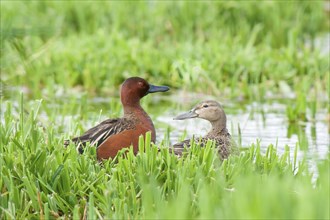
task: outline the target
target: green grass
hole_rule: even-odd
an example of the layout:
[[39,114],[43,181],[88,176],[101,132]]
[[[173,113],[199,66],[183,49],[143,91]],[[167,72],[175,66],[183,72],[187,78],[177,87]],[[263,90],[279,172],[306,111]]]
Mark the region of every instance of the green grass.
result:
[[139,75],[153,81],[161,82],[175,88],[231,97],[243,97],[248,100],[264,100],[265,94],[269,93],[287,95],[287,90],[282,90],[285,84],[296,93],[296,87],[302,81],[307,82],[304,92],[316,89],[319,94],[325,94],[329,77],[329,56],[319,54],[319,48],[304,46],[328,31],[329,26],[327,15],[323,8],[324,1],[262,2],[237,2],[233,1],[207,2],[164,2],[144,1],[137,3],[99,2],[95,4],[68,2],[16,2],[1,1],[1,63],[2,83],[6,85],[25,86],[29,88],[31,97],[37,98],[44,97],[46,90],[48,96],[53,96],[60,87],[67,91],[73,87],[81,86],[91,94],[115,94],[120,83],[129,76]]
[[[316,169],[311,169],[305,157],[298,159],[298,149],[303,150],[309,149],[307,137],[300,125],[309,120],[315,123],[319,111],[330,112],[329,99],[329,54],[322,54],[313,42],[329,31],[328,13],[323,9],[324,1],[261,1],[178,2],[156,1],[122,2],[99,1],[92,4],[86,2],[20,1],[4,1],[0,2],[1,33],[0,74],[1,95],[0,152],[0,219],[26,219],[133,218],[217,218],[234,219],[238,218],[329,219],[329,153],[324,160],[311,160],[316,163]],[[143,106],[153,118],[166,110],[178,109],[182,100],[172,100],[180,90],[195,94],[202,93],[233,103],[236,112],[246,111],[245,104],[253,102],[266,103],[276,100],[286,105],[287,118],[290,123],[288,134],[294,133],[298,134],[300,146],[286,146],[283,154],[278,153],[274,144],[263,150],[257,141],[238,155],[233,155],[225,161],[219,161],[211,144],[203,149],[194,147],[185,158],[178,158],[168,152],[169,137],[171,132],[169,126],[158,147],[163,147],[159,153],[147,135],[146,140],[141,139],[140,152],[136,157],[131,152],[119,154],[116,161],[97,162],[95,149],[90,146],[84,155],[78,155],[74,146],[63,148],[63,140],[79,134],[105,117],[117,117],[121,115],[118,88],[125,78],[136,75],[143,77],[156,84],[170,85],[171,93],[163,94],[164,100],[154,100],[152,96],[143,98]],[[96,97],[105,97],[103,101],[91,101]]]
[[[317,162],[317,174],[308,168],[305,160],[297,160],[297,147],[293,152],[288,146],[280,157],[274,146],[270,145],[265,154],[261,154],[258,142],[238,155],[233,155],[223,162],[219,160],[211,142],[204,148],[193,147],[186,157],[178,158],[169,152],[167,146],[163,146],[160,152],[150,141],[150,135],[147,135],[146,140],[140,139],[140,152],[136,157],[131,150],[123,154],[119,154],[116,160],[110,160],[100,164],[95,158],[95,149],[90,147],[83,156],[76,153],[75,146],[63,147],[63,135],[59,136],[59,127],[41,128],[39,119],[43,110],[39,101],[29,104],[33,107],[23,106],[23,98],[19,110],[16,114],[8,101],[1,129],[1,173],[0,186],[1,190],[0,215],[1,219],[26,218],[47,219],[60,217],[77,219],[86,216],[90,219],[101,218],[243,218],[296,218],[325,219],[329,218],[329,155],[326,160]],[[317,175],[314,182],[312,176]]]

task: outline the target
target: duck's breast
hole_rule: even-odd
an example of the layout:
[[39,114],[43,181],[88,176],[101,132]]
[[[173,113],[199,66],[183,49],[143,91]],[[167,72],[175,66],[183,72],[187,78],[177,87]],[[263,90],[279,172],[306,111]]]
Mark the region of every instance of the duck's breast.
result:
[[138,151],[138,148],[139,138],[141,135],[145,136],[146,132],[151,131],[152,136],[152,140],[154,143],[155,139],[155,133],[153,125],[152,127],[151,127],[145,124],[140,124],[136,125],[135,129],[126,130],[115,135],[110,136],[110,137],[99,146],[97,150],[97,155],[98,159],[103,159],[114,158],[117,154],[119,150],[133,146],[133,150],[135,155]]

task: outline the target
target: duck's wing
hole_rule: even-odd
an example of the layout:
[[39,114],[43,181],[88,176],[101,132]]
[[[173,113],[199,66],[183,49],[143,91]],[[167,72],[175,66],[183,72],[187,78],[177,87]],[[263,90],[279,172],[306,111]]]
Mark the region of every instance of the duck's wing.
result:
[[185,146],[189,148],[190,146],[191,141],[192,140],[189,139],[185,140],[181,142],[174,144],[171,149],[174,154],[177,155],[182,155],[183,151],[184,153],[184,148]]
[[[101,145],[107,138],[111,136],[119,133],[125,130],[135,129],[134,128],[134,123],[131,123],[130,120],[123,118],[119,118],[115,119],[109,119],[102,122],[98,125],[92,128],[87,131],[82,135],[78,137],[72,138],[71,141],[75,143],[76,144],[79,151],[81,153],[83,152],[83,148],[88,142],[92,145],[97,146]],[[65,146],[69,145],[70,141],[70,140],[66,140],[64,144]]]
[[230,134],[229,136],[225,136],[215,139],[216,145],[217,146],[220,157],[222,160],[228,158],[228,157],[231,152],[231,145]]
[[191,142],[193,141],[199,145],[200,147],[204,147],[207,143],[209,139],[215,141],[215,144],[218,149],[219,154],[221,159],[224,159],[228,157],[231,152],[231,137],[229,133],[226,134],[226,135],[215,138],[211,138],[205,137],[198,139],[188,139],[173,145],[171,149],[174,154],[177,155],[181,156],[185,149],[185,145],[187,148],[191,147]]

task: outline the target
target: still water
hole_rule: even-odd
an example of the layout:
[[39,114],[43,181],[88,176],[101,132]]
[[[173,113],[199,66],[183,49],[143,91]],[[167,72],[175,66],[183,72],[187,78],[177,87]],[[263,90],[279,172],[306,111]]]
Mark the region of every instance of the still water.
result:
[[[280,103],[264,104],[253,103],[246,106],[245,110],[237,113],[227,113],[227,127],[235,141],[243,147],[249,147],[251,144],[259,142],[263,152],[271,144],[277,147],[279,154],[283,153],[287,145],[292,150],[298,145],[301,154],[306,153],[308,158],[326,159],[330,147],[329,126],[327,122],[327,115],[326,111],[319,111],[316,115],[316,120],[302,123],[289,124],[285,110],[285,105]],[[170,142],[173,144],[181,140],[185,134],[185,138],[190,138],[193,136],[202,136],[206,134],[211,127],[209,122],[202,119],[190,119],[182,121],[173,120],[174,116],[185,111],[179,111],[168,114],[165,113],[157,118],[156,122],[158,121],[168,125],[170,129]],[[158,130],[158,140],[161,139],[166,129],[164,127]],[[257,105],[263,109],[262,113],[254,110]],[[267,110],[272,111],[267,113]],[[224,108],[226,112],[225,104]]]
[[[277,148],[278,153],[282,154],[287,146],[293,151],[296,146],[298,146],[300,158],[306,157],[310,161],[322,160],[328,157],[330,146],[330,141],[329,114],[326,109],[318,109],[315,119],[311,119],[308,114],[307,116],[310,120],[303,122],[289,123],[286,113],[286,105],[277,101],[262,103],[254,103],[238,104],[227,100],[223,103],[219,100],[215,97],[208,96],[201,94],[195,94],[182,97],[182,92],[175,96],[177,97],[169,96],[154,95],[147,98],[148,102],[142,101],[142,105],[149,114],[154,122],[157,133],[157,143],[169,138],[169,144],[174,144],[185,138],[198,137],[205,135],[211,127],[209,122],[202,119],[190,119],[182,121],[173,120],[174,117],[182,113],[190,110],[194,105],[202,100],[209,99],[213,99],[218,101],[222,104],[227,116],[227,127],[235,142],[240,146],[247,148],[253,144],[260,143],[261,149],[264,153],[271,143]],[[120,111],[119,98],[97,98],[85,101],[92,107],[88,111],[89,120],[81,121],[84,131],[96,125],[100,122],[110,117],[109,112]],[[57,122],[63,122],[55,125],[49,119],[41,106],[38,118],[44,127],[51,126],[59,126],[64,129],[59,135],[70,139],[79,115],[59,115]],[[51,102],[52,104],[43,101],[43,106],[49,106],[46,108],[62,108],[64,103]],[[6,104],[1,102],[1,116],[6,111]],[[12,102],[15,110],[19,110],[19,106],[18,102]],[[75,105],[80,106],[82,102],[78,99]],[[116,105],[109,105],[109,103],[116,103]],[[32,100],[28,102],[37,102]],[[116,106],[116,110],[112,109]],[[170,131],[168,135],[166,131]]]
[[[283,154],[287,146],[290,150],[290,157],[292,162],[294,155],[294,149],[298,147],[297,157],[300,161],[306,159],[307,166],[313,175],[312,181],[315,183],[318,175],[317,164],[319,160],[327,159],[330,151],[330,139],[329,116],[326,109],[319,109],[316,114],[315,119],[311,119],[306,122],[302,122],[290,123],[286,114],[286,105],[276,101],[266,104],[256,103],[251,103],[244,106],[240,106],[238,111],[234,103],[222,104],[227,116],[227,127],[230,132],[232,137],[239,147],[247,148],[254,144],[260,143],[261,151],[265,153],[268,146],[271,144],[276,147],[279,155]],[[184,110],[180,111],[165,112],[156,118],[155,123],[163,125],[158,127],[157,132],[158,142],[162,141],[166,135],[166,131],[170,130],[169,135],[170,145],[179,141],[187,138],[203,136],[208,132],[211,127],[210,123],[202,119],[190,119],[182,121],[173,120],[173,117],[183,112],[188,111],[199,101],[196,100],[183,103]],[[229,106],[228,112],[225,106]],[[230,111],[235,107],[236,111]]]

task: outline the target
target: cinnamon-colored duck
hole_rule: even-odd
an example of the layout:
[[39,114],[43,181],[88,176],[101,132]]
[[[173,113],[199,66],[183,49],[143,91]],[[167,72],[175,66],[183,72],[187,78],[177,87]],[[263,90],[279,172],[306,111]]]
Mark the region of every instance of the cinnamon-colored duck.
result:
[[[152,142],[156,142],[156,133],[154,125],[151,119],[141,106],[140,103],[140,99],[150,93],[161,92],[165,92],[169,90],[169,87],[165,86],[157,86],[149,84],[146,80],[138,77],[131,77],[124,81],[121,87],[121,92],[120,96],[124,111],[124,115],[122,118],[110,119],[104,121],[87,131],[81,136],[73,138],[71,141],[75,143],[81,154],[83,152],[83,148],[87,142],[97,147],[97,157],[99,160],[103,159],[114,158],[121,149],[130,147],[132,144],[135,155],[138,151],[138,144],[139,136],[142,135],[149,131],[151,132],[151,138]],[[65,141],[65,145],[69,145],[70,140]]]
[[[221,105],[217,101],[209,100],[208,101],[204,101],[198,104],[190,111],[182,114],[174,118],[174,120],[183,120],[193,118],[201,118],[207,120],[211,123],[212,127],[208,134],[201,138],[195,138],[193,141],[201,146],[205,146],[208,140],[214,141],[219,152],[220,158],[224,159],[228,157],[231,152],[232,148],[232,142],[231,137],[226,127],[226,115]],[[184,151],[184,146],[190,147],[192,140],[188,139],[174,145],[172,149],[176,155],[181,155]]]

